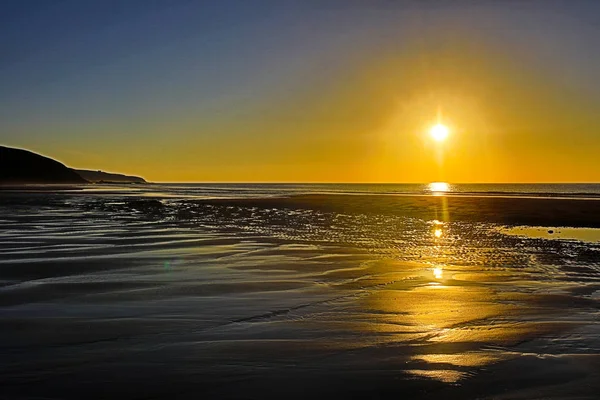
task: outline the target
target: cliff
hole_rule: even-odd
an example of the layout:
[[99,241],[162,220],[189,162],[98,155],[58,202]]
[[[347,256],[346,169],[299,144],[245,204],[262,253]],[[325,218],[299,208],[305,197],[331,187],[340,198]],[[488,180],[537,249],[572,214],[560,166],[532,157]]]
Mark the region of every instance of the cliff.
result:
[[74,171],[58,161],[52,159],[26,150],[0,146],[0,183],[5,184],[40,184],[63,183],[86,183],[87,181]]

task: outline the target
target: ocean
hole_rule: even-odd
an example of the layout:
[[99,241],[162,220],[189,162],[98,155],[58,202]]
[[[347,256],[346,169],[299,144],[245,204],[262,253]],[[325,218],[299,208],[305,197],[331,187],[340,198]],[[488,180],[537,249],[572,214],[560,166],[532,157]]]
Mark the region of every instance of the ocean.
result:
[[344,396],[352,398],[552,398],[595,398],[600,390],[600,184],[443,185],[439,184],[184,184],[40,186],[0,189],[0,398],[292,398]]
[[[297,194],[333,193],[348,194],[396,194],[415,195],[440,193],[440,182],[435,183],[413,184],[298,184],[291,183],[287,184],[276,183],[268,184],[222,183],[207,183],[201,184],[177,183],[173,184],[163,183],[147,185],[133,185],[127,188],[126,192],[135,192],[147,195],[209,197],[232,197],[281,196]],[[517,196],[521,195],[544,196],[579,196],[600,197],[600,184],[596,183],[546,184],[449,184],[441,182],[443,191],[457,195],[510,195]],[[123,191],[124,187],[112,187],[117,191]],[[85,191],[96,191],[99,189],[93,188]],[[101,190],[111,190],[109,186]]]

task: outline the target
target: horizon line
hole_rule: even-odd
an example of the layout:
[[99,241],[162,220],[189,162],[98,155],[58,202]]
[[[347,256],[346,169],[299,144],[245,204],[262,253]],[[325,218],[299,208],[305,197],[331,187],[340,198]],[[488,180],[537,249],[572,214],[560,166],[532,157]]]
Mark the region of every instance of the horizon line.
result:
[[332,182],[310,181],[218,181],[148,181],[147,184],[280,184],[285,185],[304,184],[327,185],[377,185],[427,185],[433,183],[441,182],[453,185],[488,185],[509,184],[520,185],[543,184],[551,184],[555,185],[562,184],[600,184],[600,181],[587,182],[585,181],[548,181],[526,182],[457,182],[441,181],[419,182]]

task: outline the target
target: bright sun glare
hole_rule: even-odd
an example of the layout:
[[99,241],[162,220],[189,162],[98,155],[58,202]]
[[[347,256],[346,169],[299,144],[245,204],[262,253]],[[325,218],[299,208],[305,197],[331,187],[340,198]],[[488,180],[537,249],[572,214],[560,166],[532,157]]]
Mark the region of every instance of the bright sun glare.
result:
[[444,182],[433,182],[429,184],[429,191],[436,193],[447,192],[450,190],[450,186],[448,183]]
[[430,129],[430,134],[435,141],[441,142],[445,140],[449,134],[449,128],[444,125],[439,123],[435,125]]

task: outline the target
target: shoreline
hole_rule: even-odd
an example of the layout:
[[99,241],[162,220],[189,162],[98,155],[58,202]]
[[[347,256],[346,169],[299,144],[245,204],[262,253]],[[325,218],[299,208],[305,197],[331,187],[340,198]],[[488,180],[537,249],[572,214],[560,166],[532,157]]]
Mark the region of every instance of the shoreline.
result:
[[24,202],[29,204],[44,203],[46,196],[68,196],[86,200],[117,198],[142,212],[147,211],[154,215],[169,212],[170,206],[192,205],[197,213],[205,213],[204,206],[233,207],[239,208],[242,216],[252,212],[251,208],[272,209],[311,210],[324,213],[378,215],[386,215],[444,222],[492,223],[504,225],[517,225],[584,228],[600,228],[600,198],[578,197],[502,196],[488,195],[445,194],[441,195],[397,193],[393,194],[371,193],[315,193],[311,194],[289,193],[207,193],[201,195],[185,192],[171,193],[158,187],[147,191],[145,185],[89,185],[49,187],[35,187],[30,190],[17,189],[9,190],[0,187],[0,204],[9,205]]
[[[465,190],[433,191],[427,189],[419,190],[410,190],[384,191],[376,189],[382,185],[372,185],[374,190],[366,190],[371,184],[349,184],[339,185],[357,189],[355,190],[347,190],[340,188],[333,188],[338,184],[271,184],[251,183],[247,184],[211,183],[175,183],[102,181],[104,182],[90,182],[78,184],[60,183],[22,183],[0,182],[0,192],[46,192],[79,190],[97,187],[102,188],[112,188],[116,191],[129,189],[133,186],[140,190],[147,189],[158,195],[162,192],[174,189],[180,189],[190,191],[185,197],[205,198],[208,196],[202,194],[203,191],[217,191],[234,196],[244,193],[255,193],[255,198],[270,197],[288,197],[317,195],[322,196],[328,195],[347,196],[388,196],[461,197],[493,197],[549,199],[569,199],[600,200],[600,191],[594,191],[523,191],[501,190],[486,191],[482,190]],[[518,186],[518,184],[510,184],[510,186]],[[398,184],[399,187],[406,184]],[[524,187],[529,186],[522,183]]]

